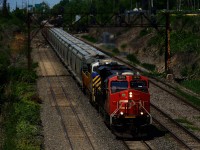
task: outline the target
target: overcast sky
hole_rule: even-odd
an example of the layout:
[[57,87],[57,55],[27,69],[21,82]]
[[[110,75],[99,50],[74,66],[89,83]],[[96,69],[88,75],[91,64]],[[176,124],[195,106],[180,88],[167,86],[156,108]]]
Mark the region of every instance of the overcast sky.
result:
[[17,6],[20,8],[22,8],[22,4],[24,6],[26,6],[26,3],[30,3],[28,4],[33,5],[38,4],[44,1],[46,3],[51,7],[60,2],[60,0],[7,0],[7,3],[11,4],[10,5],[11,10],[15,9],[16,8],[16,4],[17,2]]

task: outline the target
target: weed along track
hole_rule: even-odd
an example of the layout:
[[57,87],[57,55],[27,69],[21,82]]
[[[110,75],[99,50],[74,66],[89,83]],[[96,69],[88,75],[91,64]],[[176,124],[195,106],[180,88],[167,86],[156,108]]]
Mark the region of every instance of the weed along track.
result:
[[200,147],[200,139],[194,134],[187,129],[182,126],[177,122],[170,117],[170,116],[166,114],[157,107],[155,105],[151,104],[152,115],[153,113],[155,117],[154,120],[159,122],[165,128],[169,131],[174,138],[175,139],[185,147],[189,149],[199,149]]

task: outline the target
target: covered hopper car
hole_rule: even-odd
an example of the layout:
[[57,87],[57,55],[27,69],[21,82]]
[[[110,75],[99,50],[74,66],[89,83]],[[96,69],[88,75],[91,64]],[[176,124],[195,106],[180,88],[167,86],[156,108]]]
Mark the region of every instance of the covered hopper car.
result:
[[69,34],[61,29],[52,27],[50,28],[44,28],[42,33],[48,41],[52,46],[57,54],[63,62],[68,68],[81,86],[84,92],[89,94],[90,98],[90,102],[100,111],[107,125],[113,129],[121,132],[125,132],[130,131],[135,134],[140,129],[150,124],[152,119],[150,112],[150,95],[148,90],[149,86],[148,78],[139,74],[135,72],[130,68],[115,61],[107,55]]

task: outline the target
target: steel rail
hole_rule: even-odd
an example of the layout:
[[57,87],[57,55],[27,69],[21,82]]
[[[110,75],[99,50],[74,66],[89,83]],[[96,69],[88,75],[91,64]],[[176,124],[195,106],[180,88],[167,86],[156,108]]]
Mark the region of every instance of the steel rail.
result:
[[163,126],[161,127],[165,129],[170,132],[168,133],[180,144],[184,146],[186,148],[191,150],[191,148],[187,146],[187,144],[179,138],[173,133],[171,132],[161,123],[155,118],[153,116],[153,121],[161,126]]
[[149,150],[153,150],[153,148],[144,140],[142,140],[142,141],[147,148]]

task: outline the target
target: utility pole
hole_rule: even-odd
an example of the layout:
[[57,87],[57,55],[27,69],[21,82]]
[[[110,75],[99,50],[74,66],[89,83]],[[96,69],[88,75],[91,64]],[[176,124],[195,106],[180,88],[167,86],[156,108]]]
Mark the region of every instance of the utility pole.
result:
[[28,30],[28,39],[27,52],[27,56],[28,70],[32,69],[31,68],[31,32],[30,34],[31,30],[30,27],[31,21],[31,17],[32,13],[28,12],[28,18],[27,22]]
[[167,0],[167,10],[169,10],[169,0]]
[[2,7],[3,16],[6,17],[8,16],[8,11],[7,4],[7,0],[3,0],[3,9]]
[[131,1],[131,10],[133,10],[132,5],[133,5],[132,0]]
[[151,7],[153,8],[154,7],[154,3],[153,0],[151,0]]
[[165,48],[166,46],[165,57],[165,71],[167,74],[171,74],[172,73],[170,69],[171,69],[171,61],[170,46],[170,13],[168,12],[165,13],[166,17],[166,44]]

